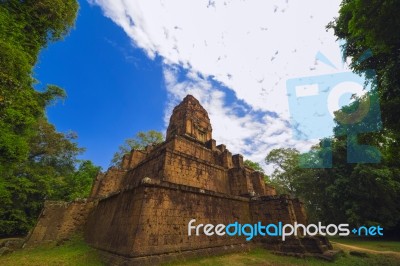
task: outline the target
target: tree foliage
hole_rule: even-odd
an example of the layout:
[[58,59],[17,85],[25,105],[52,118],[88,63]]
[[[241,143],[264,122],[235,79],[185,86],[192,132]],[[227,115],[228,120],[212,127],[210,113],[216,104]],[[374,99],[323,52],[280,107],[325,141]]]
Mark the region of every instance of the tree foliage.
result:
[[45,114],[46,107],[54,101],[65,96],[65,92],[60,88],[54,85],[49,85],[40,91],[33,89],[35,81],[32,75],[32,70],[37,61],[40,50],[45,47],[51,42],[62,39],[69,31],[74,24],[78,8],[77,0],[2,0],[0,4],[0,203],[0,236],[18,235],[25,234],[34,223],[43,205],[44,199],[70,199],[83,196],[88,193],[88,188],[91,184],[91,180],[97,174],[98,168],[86,161],[81,162],[77,170],[76,166],[79,162],[76,157],[83,151],[73,140],[77,137],[72,133],[59,133],[48,121]]
[[251,161],[251,160],[246,159],[244,162],[244,165],[256,171],[258,171],[264,173],[264,170],[259,163]]
[[[333,163],[332,168],[321,168],[309,169],[300,167],[300,153],[294,149],[277,149],[270,152],[266,158],[267,163],[273,164],[276,168],[270,178],[286,188],[291,195],[301,198],[305,202],[308,212],[310,221],[327,223],[348,223],[354,226],[369,225],[381,225],[388,231],[398,230],[400,222],[400,207],[398,203],[400,199],[400,168],[392,166],[391,159],[393,155],[391,147],[393,139],[386,136],[386,131],[359,135],[358,142],[379,147],[382,157],[382,162],[378,164],[348,163],[349,147],[346,135],[338,134],[343,126],[338,125],[335,129],[336,135],[329,139],[322,139],[318,145],[312,148],[313,152],[321,151],[329,140]],[[349,108],[353,106],[345,106],[342,111]]]
[[277,184],[272,182],[268,176],[266,175],[264,170],[261,165],[257,162],[255,162],[247,159],[244,161],[244,165],[256,171],[258,171],[262,173],[263,175],[264,182],[274,186],[278,185]]
[[[346,40],[343,46],[343,56],[352,58],[351,69],[357,73],[365,74],[368,81],[372,83],[374,92],[379,96],[383,127],[382,131],[374,133],[362,134],[359,138],[359,142],[379,147],[382,157],[381,163],[368,165],[362,164],[346,165],[347,181],[350,185],[339,192],[354,202],[347,207],[346,214],[349,219],[359,222],[379,222],[390,228],[400,228],[400,206],[395,203],[400,201],[400,177],[399,173],[400,163],[398,159],[400,155],[400,124],[398,118],[398,111],[400,107],[400,34],[400,20],[399,16],[400,8],[398,1],[390,0],[379,1],[375,0],[347,0],[342,2],[338,18],[327,27],[334,28],[335,35],[340,39]],[[335,145],[344,151],[346,150],[343,138],[335,137]],[[369,58],[362,58],[366,51],[371,51]],[[370,70],[375,70],[376,76],[372,75]]]
[[58,197],[63,199],[70,200],[74,200],[78,198],[86,198],[89,196],[93,182],[94,178],[99,172],[101,169],[100,167],[96,166],[89,160],[83,160],[80,164],[77,170],[72,173],[68,175],[64,178],[64,189],[58,190],[64,192],[64,195],[59,195]]
[[[343,0],[338,16],[328,27],[334,29],[335,35],[340,39],[345,40],[343,47],[343,54],[344,58],[350,57],[352,71],[364,75],[372,86],[369,97],[379,97],[380,106],[371,107],[369,114],[361,121],[345,125],[338,123],[334,130],[334,137],[320,140],[319,145],[313,147],[313,151],[333,152],[333,168],[299,169],[298,152],[294,150],[280,149],[272,151],[267,157],[267,161],[276,165],[277,169],[272,176],[283,182],[294,195],[303,199],[306,205],[312,221],[321,221],[327,223],[341,223],[345,222],[355,226],[360,225],[374,225],[379,224],[385,228],[386,232],[400,231],[400,163],[398,159],[400,155],[400,124],[398,118],[400,105],[400,19],[398,15],[400,11],[400,6],[397,1],[389,0]],[[348,163],[348,154],[355,151],[352,145],[357,143],[363,145],[368,145],[378,148],[380,152],[380,163]],[[335,113],[335,118],[338,122],[346,114],[352,113],[366,101],[366,97],[362,97]],[[379,107],[381,112],[383,125],[382,130],[375,130],[382,126],[376,116],[379,112]],[[370,150],[365,150],[372,159],[378,155]],[[357,133],[357,139],[347,134],[349,132]],[[326,143],[330,143],[331,151],[324,149]],[[308,159],[315,159],[311,155]]]
[[54,99],[64,96],[64,92],[60,88],[50,85],[41,93],[33,89],[34,80],[31,75],[33,67],[36,62],[40,49],[46,46],[49,41],[60,40],[74,23],[78,6],[75,0],[64,1],[60,0],[29,0],[31,1],[11,0],[7,1],[0,1],[0,127],[1,131],[0,144],[0,156],[3,166],[5,163],[9,167],[24,160],[28,155],[30,138],[36,134],[35,128],[38,119],[44,116],[45,107]]
[[266,163],[274,166],[274,170],[271,176],[271,180],[274,184],[278,192],[281,193],[293,195],[296,195],[297,189],[297,184],[304,174],[305,174],[304,169],[300,168],[299,163],[299,157],[300,153],[296,149],[290,148],[278,148],[280,149],[275,149],[270,152],[265,159]]
[[[400,124],[398,121],[398,111],[400,108],[400,36],[400,19],[398,15],[400,11],[400,6],[397,0],[372,0],[368,1],[362,0],[347,0],[342,2],[338,18],[327,27],[334,29],[335,35],[340,39],[345,40],[343,47],[343,55],[345,58],[350,57],[352,60],[351,67],[356,73],[365,74],[368,81],[372,83],[379,96],[381,106],[383,125],[385,130],[385,134],[397,140],[391,144],[392,160],[387,162],[394,166],[398,167],[399,163],[397,159],[400,155]],[[370,57],[365,59],[363,58],[366,51],[370,51]],[[376,76],[371,74],[371,70],[376,71]]]
[[162,143],[164,140],[162,133],[154,130],[148,130],[150,131],[142,132],[138,132],[133,138],[129,138],[125,140],[124,145],[123,143],[120,147],[119,145],[119,151],[116,152],[111,162],[112,165],[119,165],[121,162],[124,155],[130,153],[132,149],[142,150],[143,149],[147,146],[152,145],[156,145]]

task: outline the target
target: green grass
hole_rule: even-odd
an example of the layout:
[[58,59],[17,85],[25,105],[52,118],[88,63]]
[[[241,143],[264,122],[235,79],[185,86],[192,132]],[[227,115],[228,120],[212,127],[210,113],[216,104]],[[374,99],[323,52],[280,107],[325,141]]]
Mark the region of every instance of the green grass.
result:
[[247,253],[241,253],[205,258],[195,259],[177,262],[166,263],[165,266],[188,266],[192,265],[213,266],[222,266],[226,265],[233,266],[257,266],[280,265],[284,266],[289,265],[319,266],[327,265],[331,266],[336,265],[350,266],[357,265],[363,266],[372,265],[400,265],[400,260],[392,256],[382,255],[374,255],[370,254],[368,258],[362,258],[349,255],[347,251],[334,262],[330,262],[315,258],[299,258],[275,255],[269,251],[259,248],[260,249],[255,249]]
[[0,265],[5,266],[45,266],[50,265],[65,266],[69,265],[74,266],[85,266],[104,265],[100,260],[96,251],[88,246],[82,239],[81,237],[76,237],[59,246],[51,245],[41,246],[31,249],[24,249],[16,251],[14,253],[0,257]]
[[337,237],[333,238],[330,238],[331,241],[343,244],[356,246],[362,248],[370,249],[378,251],[389,251],[400,252],[400,241],[390,241],[371,238],[366,239],[364,238],[342,238]]
[[[338,265],[358,265],[362,266],[375,265],[400,265],[400,254],[368,254],[368,258],[362,258],[349,255],[349,249],[338,245],[334,245],[336,249],[343,249],[344,253],[334,262],[329,262],[314,258],[299,258],[276,255],[264,249],[258,248],[246,253],[238,253],[225,255],[221,256],[207,257],[167,263],[164,265],[175,266],[185,265],[222,266],[243,266],[294,265],[308,265],[312,266],[327,265],[331,266]],[[5,266],[35,265],[39,266],[54,265],[60,266],[69,265],[89,265],[104,265],[100,260],[96,251],[85,244],[81,237],[76,237],[60,246],[51,245],[42,246],[32,249],[26,249],[20,250],[8,255],[0,257],[0,265]],[[375,241],[359,239],[343,238],[344,239],[336,238],[331,240],[339,243],[380,251],[390,251],[399,252],[400,242],[375,240]]]

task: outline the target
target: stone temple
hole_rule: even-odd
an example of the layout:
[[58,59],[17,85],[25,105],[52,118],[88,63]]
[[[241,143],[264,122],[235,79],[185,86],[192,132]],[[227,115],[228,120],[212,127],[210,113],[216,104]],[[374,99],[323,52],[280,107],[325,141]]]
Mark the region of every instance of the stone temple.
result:
[[307,218],[301,202],[286,195],[278,195],[273,187],[265,183],[263,174],[245,166],[243,162],[243,156],[239,154],[233,155],[224,144],[217,145],[212,136],[212,126],[207,112],[193,96],[189,95],[173,110],[165,141],[161,144],[147,147],[143,150],[132,150],[130,154],[125,155],[120,166],[109,168],[106,173],[99,174],[94,182],[89,199],[67,203],[63,202],[47,202],[36,226],[28,238],[27,245],[33,245],[48,241],[59,241],[67,238],[76,231],[83,231],[87,243],[100,251],[106,262],[112,265],[131,265],[156,264],[167,260],[218,254],[250,249],[255,246],[261,246],[279,253],[290,254],[311,254],[323,257],[332,247],[325,237],[291,237],[283,241],[278,237],[255,236],[251,241],[247,241],[245,236],[207,236],[203,234],[188,236],[188,222],[196,218],[196,224],[228,224],[236,222],[243,224],[254,224],[260,221],[264,224],[282,222],[307,224]]

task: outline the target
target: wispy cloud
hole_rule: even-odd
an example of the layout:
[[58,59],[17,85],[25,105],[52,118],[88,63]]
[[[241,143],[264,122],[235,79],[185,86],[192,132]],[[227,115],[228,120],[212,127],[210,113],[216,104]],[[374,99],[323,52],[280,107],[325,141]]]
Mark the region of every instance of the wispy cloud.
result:
[[188,93],[198,98],[209,112],[213,125],[214,138],[221,143],[226,143],[231,151],[251,155],[252,160],[261,161],[271,148],[293,146],[303,150],[313,142],[299,142],[293,139],[292,130],[287,121],[290,117],[286,89],[286,80],[290,78],[319,75],[337,71],[329,65],[321,63],[314,58],[320,51],[336,65],[341,65],[340,49],[332,32],[326,31],[325,26],[337,16],[340,0],[328,1],[294,1],[288,0],[260,1],[211,1],[199,0],[187,1],[171,0],[167,1],[159,0],[136,1],[130,0],[88,0],[93,4],[99,5],[107,16],[122,28],[132,40],[134,45],[144,50],[150,58],[160,55],[164,64],[164,77],[169,96],[166,113],[167,121],[172,107]]
[[165,126],[169,125],[169,119],[173,109],[188,93],[196,97],[208,112],[213,128],[213,138],[217,140],[219,144],[226,144],[228,149],[234,153],[240,153],[246,156],[247,159],[263,163],[265,157],[272,149],[282,147],[294,147],[302,151],[306,150],[316,142],[310,141],[303,141],[301,142],[294,140],[291,129],[287,121],[279,117],[275,112],[263,111],[256,111],[250,106],[236,99],[226,99],[231,92],[219,84],[194,72],[187,72],[176,66],[165,66],[164,71],[164,77],[167,90],[170,98],[169,99],[164,118]]

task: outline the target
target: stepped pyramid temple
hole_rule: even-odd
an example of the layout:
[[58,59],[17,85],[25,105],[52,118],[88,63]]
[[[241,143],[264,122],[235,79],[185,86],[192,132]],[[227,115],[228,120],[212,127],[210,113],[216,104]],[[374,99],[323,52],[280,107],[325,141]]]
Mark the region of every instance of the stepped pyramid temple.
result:
[[34,245],[48,241],[61,241],[67,239],[77,231],[83,232],[86,242],[98,250],[108,264],[115,265],[153,265],[164,261],[199,256],[205,256],[247,250],[255,246],[261,246],[279,253],[324,256],[332,248],[328,240],[322,236],[310,237],[289,237],[283,242],[279,236],[254,236],[249,242],[245,236],[207,235],[200,229],[198,236],[195,229],[189,237],[188,232],[189,222],[194,219],[193,227],[200,224],[227,225],[236,222],[240,224],[274,223],[291,224],[298,223],[307,224],[307,219],[301,202],[286,195],[278,195],[273,187],[264,182],[263,174],[244,165],[242,154],[232,155],[224,144],[216,145],[216,140],[212,139],[212,127],[207,112],[193,96],[189,95],[173,110],[165,142],[142,150],[132,150],[130,154],[125,155],[120,166],[109,168],[107,172],[99,174],[94,182],[91,194],[88,199],[71,202],[46,202],[37,224],[29,236],[26,245]]

